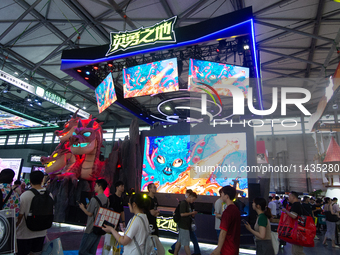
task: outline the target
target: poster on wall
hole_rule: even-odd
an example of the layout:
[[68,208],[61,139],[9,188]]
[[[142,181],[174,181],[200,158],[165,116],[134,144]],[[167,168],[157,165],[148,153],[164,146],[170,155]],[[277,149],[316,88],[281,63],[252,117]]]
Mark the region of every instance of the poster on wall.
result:
[[246,137],[246,133],[224,133],[220,134],[179,135],[171,136],[155,136],[145,137],[145,143],[143,159],[143,167],[141,185],[141,191],[147,191],[147,185],[153,182],[157,187],[159,192],[184,194],[187,189],[191,189],[199,195],[203,195],[216,196],[220,188],[226,185],[234,185],[241,195],[248,196],[248,188],[247,173],[242,171],[242,167],[247,166],[247,158]]
[[0,158],[0,172],[4,169],[8,168],[12,169],[15,173],[15,175],[13,179],[13,183],[18,179],[20,174],[23,160],[22,158]]
[[177,61],[177,58],[169,59],[145,64],[123,69],[123,80],[124,98],[128,98],[140,96],[151,95],[161,93],[177,91],[179,90]]
[[206,61],[193,59],[189,59],[189,64],[188,91],[193,92],[203,92],[200,88],[202,87],[202,83],[214,88],[219,95],[226,96],[232,96],[230,90],[223,88],[223,85],[231,85],[236,87],[242,90],[244,97],[247,98],[248,91],[249,87],[249,68],[225,64]]

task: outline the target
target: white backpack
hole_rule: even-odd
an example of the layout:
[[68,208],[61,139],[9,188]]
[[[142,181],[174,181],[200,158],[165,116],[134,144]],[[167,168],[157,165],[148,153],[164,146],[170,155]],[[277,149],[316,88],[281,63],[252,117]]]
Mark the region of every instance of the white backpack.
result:
[[139,253],[139,255],[164,255],[165,253],[164,247],[162,245],[159,240],[158,236],[152,235],[151,236],[150,229],[149,231],[143,219],[143,218],[138,215],[137,215],[141,220],[144,226],[144,228],[147,234],[145,241],[144,251],[143,254],[135,238],[134,236],[133,239]]

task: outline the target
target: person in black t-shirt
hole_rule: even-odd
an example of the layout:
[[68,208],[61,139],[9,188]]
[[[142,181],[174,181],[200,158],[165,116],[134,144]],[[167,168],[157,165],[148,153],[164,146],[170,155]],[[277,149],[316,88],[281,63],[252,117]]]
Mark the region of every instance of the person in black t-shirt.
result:
[[310,198],[308,196],[304,196],[303,201],[303,203],[301,204],[304,209],[306,213],[304,214],[308,213],[308,216],[312,216],[312,205],[310,203]]
[[115,212],[120,213],[120,219],[123,224],[124,228],[126,227],[125,222],[125,217],[123,204],[123,200],[122,195],[124,191],[124,183],[121,181],[117,181],[114,186],[115,186],[115,193],[109,196],[110,206]]
[[147,217],[149,221],[150,227],[152,227],[152,235],[156,235],[159,236],[157,222],[157,217],[161,211],[157,210],[158,202],[156,197],[155,196],[157,189],[156,185],[154,183],[150,183],[147,187],[148,191],[149,191],[148,196],[150,200],[150,209],[147,213]]
[[[289,194],[288,200],[292,205],[290,211],[289,211],[284,208],[281,210],[286,213],[287,213],[288,216],[294,219],[295,219],[299,216],[304,215],[304,211],[297,193],[293,191]],[[295,255],[304,255],[303,246],[292,244],[292,254]]]

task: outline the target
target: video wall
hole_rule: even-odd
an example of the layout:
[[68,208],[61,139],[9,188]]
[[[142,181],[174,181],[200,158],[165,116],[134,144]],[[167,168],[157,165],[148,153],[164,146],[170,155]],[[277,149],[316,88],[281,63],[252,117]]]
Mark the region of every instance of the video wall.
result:
[[123,82],[124,98],[128,98],[155,94],[167,92],[178,91],[179,89],[178,77],[177,58],[169,59],[145,64],[123,69]]
[[220,188],[226,185],[236,185],[237,190],[245,196],[248,196],[248,184],[247,173],[241,171],[241,167],[247,165],[247,148],[246,133],[241,132],[239,133],[229,133],[209,134],[187,135],[157,136],[146,136],[144,143],[143,167],[141,185],[141,191],[147,191],[147,184],[154,182],[158,188],[158,192],[184,194],[187,189],[191,189],[195,192],[200,195],[216,196]]
[[40,127],[44,125],[42,125],[36,122],[31,121],[13,114],[0,110],[0,130],[7,129],[29,128],[36,127]]
[[100,84],[96,89],[95,92],[98,107],[99,113],[101,113],[117,100],[112,74],[113,73],[109,73],[109,74]]
[[225,64],[206,61],[193,59],[189,59],[188,91],[193,92],[203,92],[198,88],[202,86],[201,82],[212,87],[216,90],[219,95],[226,96],[232,96],[231,91],[220,86],[227,85],[232,85],[242,89],[245,98],[247,98],[248,91],[249,87],[249,68]]

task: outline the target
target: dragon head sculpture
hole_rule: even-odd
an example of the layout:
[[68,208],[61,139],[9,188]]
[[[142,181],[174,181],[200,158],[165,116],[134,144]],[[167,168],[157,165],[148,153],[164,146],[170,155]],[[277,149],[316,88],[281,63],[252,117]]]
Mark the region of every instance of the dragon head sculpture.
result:
[[59,137],[61,143],[68,141],[69,139],[72,135],[75,129],[77,128],[78,122],[80,119],[81,118],[77,116],[78,110],[77,110],[69,121],[64,124],[64,129],[62,130],[57,130],[55,131],[55,135]]
[[72,154],[70,150],[69,143],[68,141],[60,144],[56,147],[55,151],[52,152],[51,156],[47,157],[42,156],[40,160],[41,162],[45,167],[45,172],[49,174],[58,174],[67,169],[64,168],[68,165],[68,161],[72,158]]

